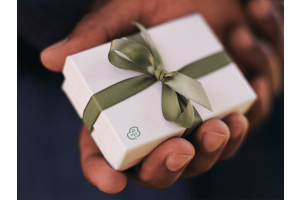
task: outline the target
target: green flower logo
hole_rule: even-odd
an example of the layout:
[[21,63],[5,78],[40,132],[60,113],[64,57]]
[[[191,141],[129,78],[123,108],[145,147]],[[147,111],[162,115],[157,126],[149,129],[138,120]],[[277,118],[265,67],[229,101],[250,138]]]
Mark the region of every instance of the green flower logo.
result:
[[132,127],[129,129],[129,133],[127,133],[127,137],[132,140],[137,140],[137,137],[139,137],[141,133],[140,132],[138,128],[136,127]]

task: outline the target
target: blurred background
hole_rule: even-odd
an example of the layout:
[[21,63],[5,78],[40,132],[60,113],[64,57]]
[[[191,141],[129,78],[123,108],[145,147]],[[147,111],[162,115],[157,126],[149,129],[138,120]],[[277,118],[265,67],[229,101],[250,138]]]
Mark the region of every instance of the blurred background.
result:
[[202,198],[209,199],[255,199],[259,198],[268,199],[283,199],[284,180],[283,119],[283,95],[276,99],[273,110],[269,118],[262,127],[251,133],[236,156],[229,160],[217,163],[211,170],[200,176],[190,179],[181,179],[167,189],[160,190],[145,188],[129,183],[123,191],[114,195],[106,194],[91,186],[86,181],[81,170],[77,143],[79,130],[81,122],[74,109],[61,89],[63,78],[62,74],[48,71],[42,65],[39,58],[40,52],[46,47],[60,40],[72,30],[90,3],[89,1],[71,0],[56,2],[49,0],[38,1],[34,0],[18,0],[18,86],[17,90],[18,100],[18,160],[18,199],[146,199],[198,199]]

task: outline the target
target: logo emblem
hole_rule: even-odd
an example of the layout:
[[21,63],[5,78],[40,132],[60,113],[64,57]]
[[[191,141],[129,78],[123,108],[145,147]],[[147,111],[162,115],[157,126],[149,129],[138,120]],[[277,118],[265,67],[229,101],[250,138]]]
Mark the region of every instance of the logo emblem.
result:
[[136,127],[132,127],[129,129],[129,133],[127,133],[127,137],[132,140],[137,140],[137,137],[139,137],[141,133],[140,132],[138,128]]

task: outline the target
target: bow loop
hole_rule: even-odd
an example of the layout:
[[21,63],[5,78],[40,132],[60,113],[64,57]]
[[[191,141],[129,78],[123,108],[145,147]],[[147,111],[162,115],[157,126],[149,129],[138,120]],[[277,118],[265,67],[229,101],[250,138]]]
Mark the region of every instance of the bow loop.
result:
[[149,50],[147,48],[140,44],[136,42],[126,39],[117,39],[112,41],[110,49],[108,56],[108,58],[111,64],[121,69],[133,70],[138,72],[152,74],[148,69],[149,66],[156,66],[155,61],[153,56]]

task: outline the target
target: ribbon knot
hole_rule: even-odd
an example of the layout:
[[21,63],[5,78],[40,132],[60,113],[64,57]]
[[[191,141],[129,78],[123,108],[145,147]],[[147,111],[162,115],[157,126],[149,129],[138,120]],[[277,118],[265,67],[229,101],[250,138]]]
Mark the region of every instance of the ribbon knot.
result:
[[158,81],[163,81],[163,80],[168,72],[164,69],[161,69],[159,68],[155,70],[155,77],[156,77]]

